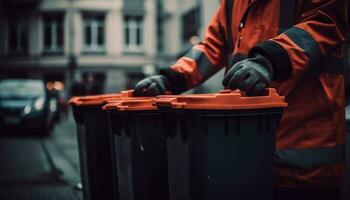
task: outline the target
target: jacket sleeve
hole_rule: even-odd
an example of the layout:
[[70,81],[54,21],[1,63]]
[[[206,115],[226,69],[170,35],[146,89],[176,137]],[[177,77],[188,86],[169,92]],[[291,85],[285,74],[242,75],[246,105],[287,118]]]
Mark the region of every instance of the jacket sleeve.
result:
[[221,5],[217,10],[212,20],[205,31],[204,41],[192,47],[192,48],[186,55],[181,58],[173,65],[169,68],[161,70],[160,73],[166,77],[171,85],[172,93],[178,94],[196,86],[205,81],[222,68],[227,65],[227,59],[225,50],[226,48],[226,31],[226,21],[224,3],[226,1],[222,1]]
[[346,30],[346,0],[300,0],[298,5],[299,11],[297,24],[276,37],[259,44],[250,51],[250,55],[257,53],[265,55],[273,64],[274,76],[274,80],[283,80],[288,78],[292,75],[300,75],[308,71],[313,70],[317,71],[317,69],[324,60],[329,58],[345,40]]

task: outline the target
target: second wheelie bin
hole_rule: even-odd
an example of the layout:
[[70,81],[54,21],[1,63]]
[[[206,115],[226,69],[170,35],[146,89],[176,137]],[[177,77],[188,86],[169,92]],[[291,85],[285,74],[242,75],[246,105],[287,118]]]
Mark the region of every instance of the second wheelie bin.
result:
[[163,115],[162,119],[167,139],[167,146],[169,189],[170,200],[211,200],[215,199],[264,200],[273,200],[274,157],[275,149],[275,135],[281,116],[283,107],[287,106],[283,97],[279,96],[274,89],[268,89],[265,96],[248,97],[240,92],[227,90],[217,94],[171,96],[164,96],[157,99],[156,103]]
[[114,139],[112,141],[112,147],[115,154],[115,162],[114,170],[117,175],[120,199],[127,200],[168,200],[168,182],[167,163],[166,136],[162,133],[161,122],[161,116],[154,104],[155,98],[145,97],[139,97],[137,98],[132,98],[111,102],[105,105],[104,109],[108,111],[109,120],[111,133]]

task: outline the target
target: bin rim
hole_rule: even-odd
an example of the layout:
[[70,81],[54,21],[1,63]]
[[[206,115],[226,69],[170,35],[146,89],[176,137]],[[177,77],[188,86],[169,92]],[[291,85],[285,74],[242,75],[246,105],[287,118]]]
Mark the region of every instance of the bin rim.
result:
[[173,109],[182,109],[205,110],[238,110],[255,109],[259,109],[283,107],[287,107],[284,96],[280,96],[274,88],[267,88],[266,91],[266,95],[262,96],[246,96],[245,93],[241,92],[238,90],[233,91],[229,90],[223,90],[218,93],[214,94],[205,94],[183,95],[161,95],[156,98],[155,104],[158,108],[167,107]]
[[97,95],[79,96],[75,96],[71,98],[68,102],[70,105],[75,106],[100,106],[104,104],[109,100],[116,100],[123,97],[125,98],[128,97],[133,96],[133,90],[125,90],[127,91],[122,91],[119,93],[113,93]]

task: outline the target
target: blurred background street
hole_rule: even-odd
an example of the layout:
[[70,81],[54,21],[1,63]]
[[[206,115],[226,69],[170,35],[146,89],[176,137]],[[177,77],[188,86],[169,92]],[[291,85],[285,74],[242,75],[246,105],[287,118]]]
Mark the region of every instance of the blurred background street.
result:
[[[80,183],[78,153],[75,126],[72,115],[68,111],[67,102],[71,96],[115,92],[131,88],[143,77],[154,74],[161,68],[167,67],[184,54],[194,44],[200,41],[204,28],[214,13],[219,1],[207,0],[102,0],[0,0],[0,79],[10,79],[15,81],[0,84],[1,89],[14,92],[0,94],[2,101],[1,123],[9,124],[10,128],[0,133],[0,199],[34,199],[80,199],[82,195],[76,184]],[[202,86],[198,91],[220,90],[221,86],[220,81],[222,74],[211,80],[206,86]],[[33,80],[30,84],[22,80]],[[24,88],[20,92],[17,88]]]
[[[1,71],[0,78],[13,77],[27,77],[43,79],[50,90],[58,90],[60,98],[66,98],[71,94],[83,94],[119,91],[133,87],[137,81],[148,75],[156,74],[159,69],[168,67],[187,52],[193,45],[201,41],[205,26],[210,20],[219,4],[220,0],[105,0],[101,1],[97,0],[0,0],[0,67]],[[200,91],[216,91],[222,88],[220,82],[222,72],[196,90]],[[82,84],[89,85],[85,88],[81,88]]]
[[[192,46],[201,40],[205,26],[211,18],[219,4],[220,0],[59,0],[0,0],[0,80],[5,80],[0,85],[1,110],[0,115],[0,123],[8,128],[0,133],[0,200],[17,200],[81,199],[82,195],[77,184],[80,182],[78,152],[75,125],[67,103],[71,96],[116,92],[134,87],[137,82],[146,76],[156,74],[159,69],[168,67],[187,52]],[[221,89],[222,72],[194,92],[204,92],[217,91]]]

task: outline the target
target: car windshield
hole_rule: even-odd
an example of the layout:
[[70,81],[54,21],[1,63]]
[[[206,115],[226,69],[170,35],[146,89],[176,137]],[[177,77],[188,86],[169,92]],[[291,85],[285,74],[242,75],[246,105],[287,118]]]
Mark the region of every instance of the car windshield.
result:
[[44,85],[42,81],[38,80],[32,80],[14,79],[10,79],[12,80],[6,79],[8,80],[1,80],[0,83],[0,98],[3,99],[13,98],[28,99],[36,98],[44,94]]

